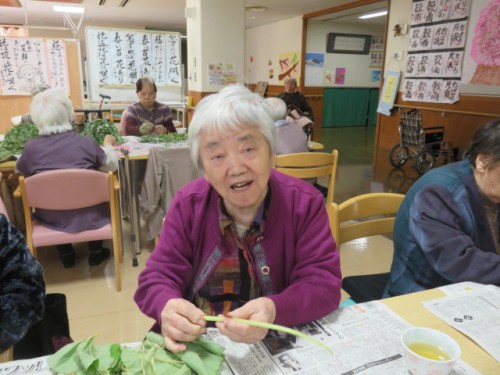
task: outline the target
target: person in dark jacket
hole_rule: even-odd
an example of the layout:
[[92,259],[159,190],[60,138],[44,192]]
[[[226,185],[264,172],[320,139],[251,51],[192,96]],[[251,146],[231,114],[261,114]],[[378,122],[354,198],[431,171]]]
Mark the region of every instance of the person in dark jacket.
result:
[[471,144],[462,161],[431,170],[424,175],[409,189],[397,215],[394,228],[394,256],[388,284],[385,291],[385,296],[395,296],[464,281],[500,285],[500,245],[499,241],[500,173],[500,119],[487,124],[475,133]]
[[277,95],[277,97],[283,100],[286,104],[288,109],[295,109],[299,111],[299,115],[303,115],[314,121],[314,117],[312,109],[304,95],[297,90],[297,82],[296,78],[289,77],[285,79],[285,88],[284,92]]
[[4,214],[0,213],[0,354],[23,338],[30,327],[42,319],[44,307],[45,291],[45,286],[42,267],[31,254],[27,247],[23,236],[9,221]]

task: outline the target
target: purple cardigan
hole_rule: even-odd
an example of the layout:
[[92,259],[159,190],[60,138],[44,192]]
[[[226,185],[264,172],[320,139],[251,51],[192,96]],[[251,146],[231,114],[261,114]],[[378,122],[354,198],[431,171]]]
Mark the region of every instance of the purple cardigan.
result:
[[[273,170],[269,182],[271,194],[270,203],[262,234],[250,247],[253,256],[256,275],[262,294],[272,299],[276,307],[276,324],[291,326],[303,324],[322,317],[338,308],[340,299],[341,275],[338,250],[331,233],[323,196],[311,184]],[[143,313],[156,320],[155,330],[159,329],[162,311],[169,299],[181,297],[192,301],[193,297],[211,275],[226,250],[221,234],[218,212],[219,195],[205,179],[199,178],[177,192],[167,214],[159,241],[140,275],[137,289],[134,298]]]

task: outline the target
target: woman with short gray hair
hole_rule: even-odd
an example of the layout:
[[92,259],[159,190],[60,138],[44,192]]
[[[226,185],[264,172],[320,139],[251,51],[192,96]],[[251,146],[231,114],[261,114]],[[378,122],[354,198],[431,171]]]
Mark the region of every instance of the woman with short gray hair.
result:
[[203,99],[197,106],[188,130],[192,159],[204,171],[205,177],[191,182],[177,192],[170,206],[157,244],[140,276],[135,299],[141,310],[157,322],[153,329],[163,334],[167,350],[178,352],[186,349],[184,342],[194,340],[206,331],[205,315],[223,315],[223,321],[216,324],[220,332],[236,342],[255,343],[266,336],[267,329],[248,326],[230,318],[240,318],[292,326],[306,323],[324,316],[339,307],[341,278],[338,250],[330,230],[323,195],[310,184],[274,170],[276,132],[270,108],[260,96],[239,85],[232,85]]
[[[71,102],[65,93],[59,89],[48,89],[36,95],[33,100],[30,109],[33,120],[39,131],[40,137],[28,141],[21,156],[17,161],[16,169],[24,175],[29,176],[55,169],[66,169],[75,168],[99,170],[104,172],[117,170],[118,160],[113,147],[116,138],[110,135],[105,136],[102,149],[92,138],[75,133],[72,129],[73,111]],[[51,228],[62,232],[73,233],[101,228],[110,222],[108,202],[94,207],[76,210],[56,211],[38,209],[33,215]],[[102,241],[94,241],[89,243],[90,252],[89,259],[89,265],[94,266],[103,262],[110,255],[110,251],[102,246]],[[74,267],[76,257],[72,244],[58,245],[60,257],[65,268]]]

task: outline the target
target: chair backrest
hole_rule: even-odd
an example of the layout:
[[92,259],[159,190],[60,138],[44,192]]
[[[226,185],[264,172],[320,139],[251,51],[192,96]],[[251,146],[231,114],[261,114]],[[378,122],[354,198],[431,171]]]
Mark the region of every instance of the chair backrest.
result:
[[0,354],[0,363],[8,362],[13,361],[13,346],[11,346],[3,352],[1,353]]
[[332,153],[312,152],[278,155],[276,161],[276,170],[289,175],[303,179],[310,178],[315,178],[323,176],[329,176],[328,189],[326,204],[328,205],[333,203],[335,182],[336,176],[338,157],[338,151],[333,149]]
[[[6,218],[10,220],[8,214],[8,213],[5,206],[3,201],[1,197],[0,198],[0,213],[5,214],[3,215],[7,217]],[[1,172],[0,174],[0,185],[1,187],[3,177],[2,176]]]
[[354,197],[340,204],[333,203],[327,206],[332,233],[338,245],[358,238],[367,237],[380,234],[392,233],[396,214],[405,196],[401,194],[389,193],[370,193]]
[[[21,192],[23,197],[23,203],[29,207],[56,210],[70,210],[93,206],[110,200],[109,178],[108,174],[94,170],[76,169],[62,169],[60,170],[53,170],[41,173],[28,177],[20,177]],[[23,186],[25,190],[25,194],[23,194]]]

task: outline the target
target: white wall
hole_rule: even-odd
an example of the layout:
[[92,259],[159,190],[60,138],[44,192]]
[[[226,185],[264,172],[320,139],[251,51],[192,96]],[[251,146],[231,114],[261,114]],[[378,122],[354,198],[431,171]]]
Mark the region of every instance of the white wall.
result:
[[[280,69],[278,60],[280,52],[300,52],[302,40],[302,17],[296,17],[250,29],[246,29],[245,46],[245,83],[255,84],[260,81],[265,81],[272,85],[279,85],[283,83],[278,80]],[[274,78],[269,78],[269,72],[272,68],[274,71]],[[253,62],[250,61],[253,56]]]
[[327,87],[379,87],[379,82],[371,82],[371,71],[375,68],[369,68],[370,64],[370,54],[350,54],[328,53],[326,51],[328,34],[333,32],[337,33],[358,34],[362,34],[376,36],[383,36],[385,31],[385,26],[352,24],[350,23],[328,22],[314,21],[310,20],[308,23],[307,44],[306,53],[323,53],[325,57],[324,62],[324,71],[331,71],[335,72],[335,68],[345,68],[345,82],[343,85],[327,82],[322,86]]
[[213,0],[209,1],[195,0],[186,0],[186,7],[195,9],[194,18],[188,17],[187,22],[188,46],[188,89],[200,92],[217,92],[224,86],[208,85],[208,65],[215,63],[233,64],[238,83],[244,83],[245,13],[244,0]]

